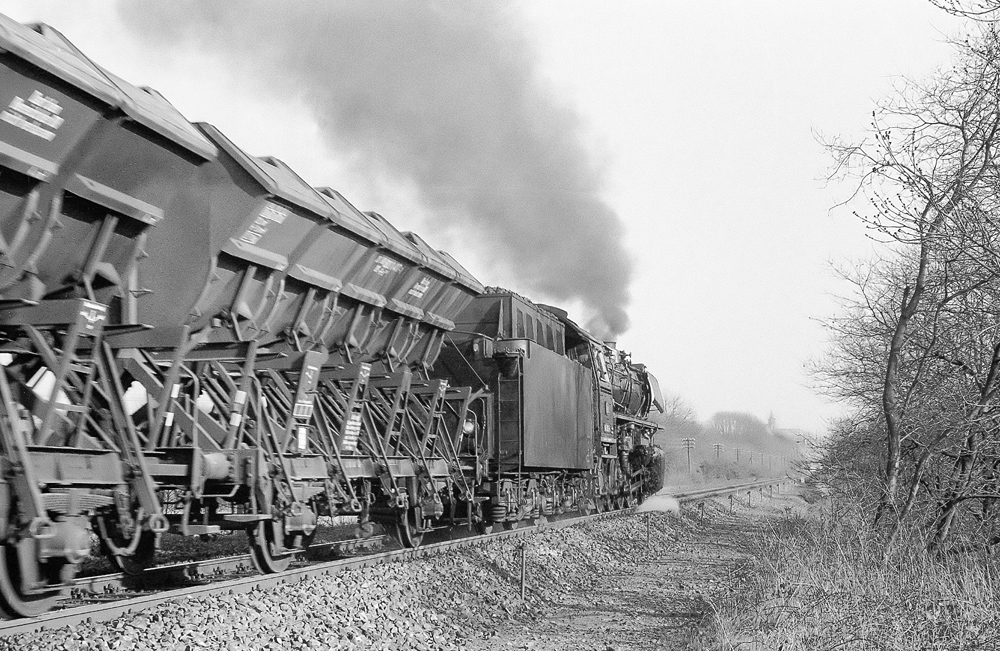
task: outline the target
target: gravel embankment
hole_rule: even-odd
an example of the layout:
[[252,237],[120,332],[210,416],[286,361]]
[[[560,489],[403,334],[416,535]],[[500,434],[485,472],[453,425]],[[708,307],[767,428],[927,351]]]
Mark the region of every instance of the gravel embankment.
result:
[[[633,630],[643,612],[680,605],[680,617],[685,626],[699,622],[704,609],[703,584],[718,581],[729,571],[728,561],[701,578],[682,571],[692,543],[711,533],[696,514],[674,515],[651,513],[650,548],[646,549],[646,514],[619,517],[531,535],[525,538],[498,540],[449,555],[408,561],[321,577],[239,595],[225,595],[167,603],[149,611],[103,623],[85,623],[72,628],[0,639],[0,651],[98,650],[295,649],[430,649],[549,648],[599,649],[652,648],[638,638],[624,640],[616,627]],[[580,638],[560,633],[560,619],[584,609],[586,618]],[[671,573],[670,589],[684,598],[668,607],[652,593],[663,588],[662,573]],[[526,541],[528,573],[526,600],[520,601],[520,540]],[[722,506],[710,506],[709,511],[721,516]]]

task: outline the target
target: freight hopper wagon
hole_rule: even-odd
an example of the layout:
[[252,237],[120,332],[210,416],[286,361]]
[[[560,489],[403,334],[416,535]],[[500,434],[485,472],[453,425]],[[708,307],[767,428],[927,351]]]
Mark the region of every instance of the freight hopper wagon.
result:
[[0,614],[28,616],[48,610],[89,552],[92,532],[116,564],[130,572],[151,563],[162,533],[197,535],[238,528],[248,531],[255,563],[263,571],[279,571],[308,544],[320,515],[350,514],[391,525],[405,544],[415,544],[436,517],[474,516],[476,468],[460,452],[470,407],[488,400],[429,374],[456,317],[483,287],[449,257],[432,249],[416,235],[400,233],[378,214],[359,212],[334,190],[311,188],[278,159],[250,157],[211,125],[191,125],[158,93],[133,86],[96,66],[55,30],[44,26],[26,27],[0,16],[0,484]]
[[487,460],[487,472],[477,484],[486,527],[572,511],[586,513],[632,506],[662,487],[662,451],[651,442],[659,426],[648,417],[651,410],[664,411],[657,380],[641,365],[631,363],[629,356],[594,338],[557,308],[535,304],[509,291],[495,289],[474,299],[460,318],[440,361],[440,372],[456,384],[485,387],[493,401],[477,403],[472,411],[475,435],[466,440],[466,451]]

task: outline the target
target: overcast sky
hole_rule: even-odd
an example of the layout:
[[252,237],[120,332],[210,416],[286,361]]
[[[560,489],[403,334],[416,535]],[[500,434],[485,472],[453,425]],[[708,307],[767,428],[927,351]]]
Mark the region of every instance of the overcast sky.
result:
[[[517,30],[550,95],[578,118],[579,137],[602,180],[594,190],[624,224],[623,254],[633,260],[628,313],[631,325],[618,342],[656,375],[665,391],[684,397],[704,420],[719,410],[747,411],[765,420],[773,412],[779,426],[819,430],[842,409],[814,393],[805,366],[825,349],[820,321],[837,309],[832,296],[845,290],[831,272],[829,262],[869,256],[873,246],[846,209],[830,210],[850,189],[821,181],[829,164],[815,134],[860,137],[875,105],[901,76],[923,77],[949,61],[946,36],[959,32],[963,24],[921,0],[699,2],[550,0],[512,5],[510,29]],[[190,119],[212,122],[249,153],[280,157],[312,184],[334,186],[361,208],[380,211],[402,230],[415,230],[436,247],[448,250],[484,283],[504,285],[541,302],[551,302],[482,251],[488,240],[467,235],[460,226],[444,227],[412,187],[363,163],[364,150],[340,155],[320,138],[316,116],[295,93],[262,93],[246,80],[256,52],[247,50],[243,67],[197,47],[166,43],[139,29],[110,2],[0,1],[0,12],[22,22],[47,22],[62,32],[93,60],[135,84],[155,87]],[[570,301],[571,315],[585,321],[585,304]]]

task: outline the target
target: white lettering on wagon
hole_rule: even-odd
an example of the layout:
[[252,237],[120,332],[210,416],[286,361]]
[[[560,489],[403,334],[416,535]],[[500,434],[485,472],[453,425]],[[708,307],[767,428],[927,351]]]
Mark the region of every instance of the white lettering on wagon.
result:
[[267,203],[249,227],[239,239],[250,244],[256,244],[267,231],[271,222],[282,224],[289,215],[289,211],[282,207],[271,203]]
[[277,205],[268,203],[264,207],[259,215],[264,218],[280,224],[284,222],[289,213],[288,210]]
[[361,414],[353,411],[345,424],[344,431],[344,435],[342,443],[342,450],[352,452],[356,451],[361,429]]
[[408,291],[408,295],[418,298],[422,298],[431,285],[431,279],[424,275],[418,282],[414,284],[412,288]]
[[391,272],[394,273],[401,271],[403,267],[403,264],[384,255],[379,255],[376,259],[372,272],[379,276],[384,276]]
[[59,116],[63,109],[55,99],[47,97],[37,90],[26,100],[16,95],[6,109],[0,112],[0,120],[6,122],[44,139],[50,141],[54,139],[56,130],[64,123],[65,119]]

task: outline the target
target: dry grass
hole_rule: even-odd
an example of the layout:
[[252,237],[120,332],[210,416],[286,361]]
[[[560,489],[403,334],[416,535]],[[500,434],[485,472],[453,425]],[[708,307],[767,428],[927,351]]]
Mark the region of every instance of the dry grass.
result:
[[860,515],[840,515],[837,520],[812,515],[790,516],[769,521],[760,529],[746,533],[746,548],[752,559],[736,571],[729,596],[714,603],[715,640],[705,648],[750,651],[806,649],[829,650],[1000,649],[1000,592],[996,580],[1000,571],[997,561],[983,554],[961,554],[942,559],[929,556],[918,543],[904,544],[883,562],[881,542],[868,535]]

